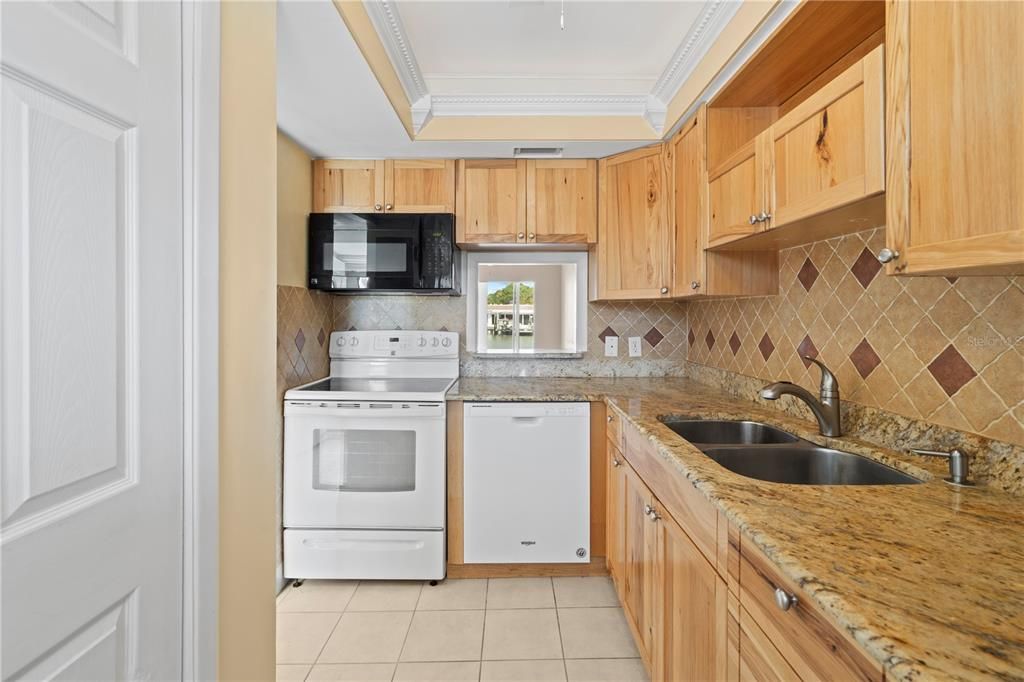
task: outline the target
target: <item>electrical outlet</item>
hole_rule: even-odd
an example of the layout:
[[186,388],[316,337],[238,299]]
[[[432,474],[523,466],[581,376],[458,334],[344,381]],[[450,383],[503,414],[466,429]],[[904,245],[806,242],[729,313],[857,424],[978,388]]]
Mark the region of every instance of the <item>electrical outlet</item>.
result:
[[617,357],[618,353],[618,337],[614,336],[605,336],[605,357]]
[[628,351],[630,357],[640,357],[642,354],[641,337],[628,337]]

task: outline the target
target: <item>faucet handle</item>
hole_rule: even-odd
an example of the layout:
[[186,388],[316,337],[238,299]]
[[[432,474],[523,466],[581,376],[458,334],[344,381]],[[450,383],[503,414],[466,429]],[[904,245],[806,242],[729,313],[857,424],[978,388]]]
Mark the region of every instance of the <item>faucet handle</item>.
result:
[[835,376],[827,366],[822,362],[813,357],[803,355],[802,358],[815,364],[820,368],[821,372],[820,393],[822,398],[828,397],[835,398],[839,398],[839,388],[838,381]]
[[954,448],[947,452],[911,448],[910,452],[918,455],[948,458],[950,471],[950,476],[944,480],[949,483],[956,486],[973,486],[976,484],[969,479],[969,462],[967,454],[960,449]]

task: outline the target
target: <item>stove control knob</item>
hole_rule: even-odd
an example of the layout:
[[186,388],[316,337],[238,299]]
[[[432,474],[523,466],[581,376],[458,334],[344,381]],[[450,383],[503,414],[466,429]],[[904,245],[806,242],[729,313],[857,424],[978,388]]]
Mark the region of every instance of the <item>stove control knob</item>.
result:
[[448,337],[444,337],[441,342],[443,347],[448,348],[451,344],[451,339]]
[[439,344],[439,340],[437,337],[433,337],[431,346],[436,348]]
[[344,347],[347,343],[345,338],[343,337],[338,337],[336,344],[341,347]]
[[356,347],[358,344],[358,337],[352,335],[351,339],[350,344],[352,347]]
[[427,344],[426,338],[424,336],[420,336],[418,339],[417,344],[420,347],[425,347]]

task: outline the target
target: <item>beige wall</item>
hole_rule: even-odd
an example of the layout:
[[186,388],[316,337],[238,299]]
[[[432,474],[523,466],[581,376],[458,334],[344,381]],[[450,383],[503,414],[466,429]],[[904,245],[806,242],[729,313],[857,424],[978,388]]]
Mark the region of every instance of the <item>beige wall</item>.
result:
[[221,45],[220,310],[220,549],[218,678],[225,680],[273,680],[275,673],[275,450],[278,410],[275,393],[276,313],[276,7],[274,3],[234,2],[222,4]]
[[307,263],[307,218],[312,209],[312,166],[311,159],[302,148],[284,133],[277,131],[277,280],[280,285],[306,287]]

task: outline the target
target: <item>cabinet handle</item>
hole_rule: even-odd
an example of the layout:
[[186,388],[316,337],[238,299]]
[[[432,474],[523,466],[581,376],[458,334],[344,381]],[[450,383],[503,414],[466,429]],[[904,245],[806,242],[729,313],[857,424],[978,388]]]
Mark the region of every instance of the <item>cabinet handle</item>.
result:
[[607,415],[607,422],[611,423],[614,419],[614,416],[612,415]]
[[893,250],[886,247],[881,249],[877,254],[877,258],[881,263],[886,264],[897,260],[900,256],[899,250]]
[[524,239],[525,234],[521,232],[517,234],[517,239],[521,240]]
[[781,588],[776,588],[774,593],[776,604],[780,610],[787,611],[797,604],[798,600],[796,596],[788,593]]
[[691,289],[695,290],[699,289],[700,285],[699,281],[695,280],[691,282]]
[[669,292],[669,288],[667,287],[662,287],[660,291],[662,295],[663,294],[667,294]]
[[757,215],[753,214],[749,216],[749,221],[750,225],[755,225],[758,221],[759,223],[759,219]]
[[393,209],[393,205],[391,204],[386,204],[385,206],[385,210],[391,210]]
[[617,467],[616,468],[621,466],[621,462],[617,459],[613,458],[612,463],[613,467]]
[[534,233],[530,233],[529,235],[529,239],[531,240],[535,240],[536,237]]
[[374,205],[375,210],[379,211],[382,209],[382,205],[378,203]]
[[654,512],[654,508],[650,505],[649,504],[645,504],[643,509],[644,515],[648,516],[648,517]]
[[772,214],[763,211],[757,216],[759,222],[767,222],[772,218]]

